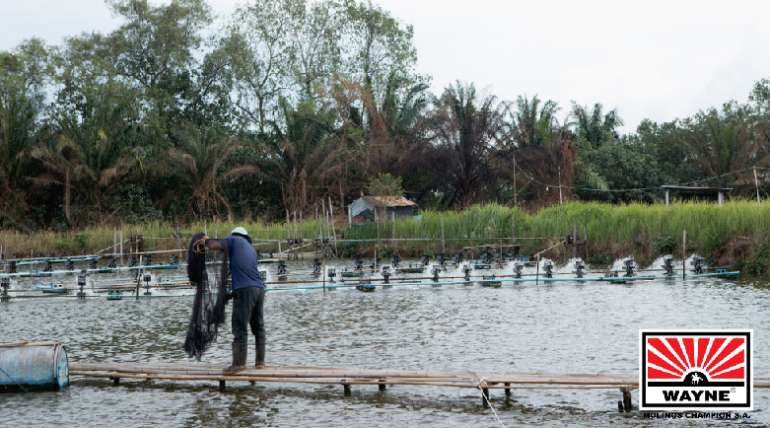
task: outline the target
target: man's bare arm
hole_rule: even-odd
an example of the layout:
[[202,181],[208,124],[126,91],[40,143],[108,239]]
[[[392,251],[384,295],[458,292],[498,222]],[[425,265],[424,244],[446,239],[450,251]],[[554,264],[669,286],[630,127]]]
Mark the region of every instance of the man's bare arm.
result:
[[201,237],[201,239],[197,241],[194,247],[198,252],[203,252],[204,248],[217,251],[223,251],[224,247],[220,240],[215,239],[211,239],[207,236]]
[[220,240],[214,239],[207,239],[206,242],[206,248],[213,250],[219,251],[223,251],[224,247]]

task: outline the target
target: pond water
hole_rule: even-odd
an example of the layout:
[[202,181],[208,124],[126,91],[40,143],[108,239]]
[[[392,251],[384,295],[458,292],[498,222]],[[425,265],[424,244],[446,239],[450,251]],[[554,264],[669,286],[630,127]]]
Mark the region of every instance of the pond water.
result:
[[[268,363],[436,371],[599,373],[636,376],[638,372],[638,332],[640,328],[754,328],[754,377],[770,377],[770,288],[747,282],[707,279],[694,281],[660,280],[621,285],[604,283],[506,284],[500,289],[455,285],[439,287],[407,286],[362,293],[352,289],[268,293],[265,307],[268,338]],[[469,390],[396,386],[381,395],[375,387],[354,387],[352,397],[343,397],[340,386],[264,385],[233,384],[222,394],[213,383],[175,384],[163,382],[144,383],[125,381],[116,387],[105,381],[74,379],[70,389],[58,392],[0,395],[0,426],[263,426],[299,427],[310,426],[500,426],[492,410],[482,409],[479,393]],[[27,340],[59,340],[66,345],[71,362],[191,362],[182,349],[192,296],[117,301],[61,299],[16,299],[0,306],[0,341]],[[493,405],[504,426],[644,426],[671,425],[669,420],[646,420],[636,412],[621,415],[617,410],[618,390],[515,390],[512,402],[506,403],[501,390],[492,390]],[[754,393],[755,409],[743,424],[762,426],[770,425],[770,392],[758,389]],[[227,322],[218,340],[202,362],[229,365],[231,333]],[[683,421],[682,425],[701,425],[705,421]],[[714,425],[733,425],[729,422],[710,421]]]

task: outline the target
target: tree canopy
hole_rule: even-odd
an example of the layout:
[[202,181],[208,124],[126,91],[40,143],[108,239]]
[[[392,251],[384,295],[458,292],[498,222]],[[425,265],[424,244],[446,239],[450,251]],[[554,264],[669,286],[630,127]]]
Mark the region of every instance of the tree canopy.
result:
[[657,200],[661,184],[710,184],[736,187],[738,194],[753,195],[755,171],[763,193],[770,164],[770,78],[757,81],[745,102],[730,100],[669,122],[642,121],[633,131],[624,133],[620,111],[597,102],[564,106],[535,95],[481,94],[471,82],[456,82],[433,94],[429,77],[418,74],[414,29],[381,7],[363,0],[252,0],[222,20],[216,20],[206,0],[173,0],[159,4],[145,0],[106,0],[106,4],[120,19],[120,25],[110,33],[82,33],[52,47],[33,37],[0,56],[0,227],[23,229],[38,227],[68,228],[103,222],[262,216],[271,219],[312,215],[321,200],[343,207],[364,192],[403,194],[427,208],[464,208],[475,203],[492,201],[534,208],[569,199],[596,199],[616,202]]

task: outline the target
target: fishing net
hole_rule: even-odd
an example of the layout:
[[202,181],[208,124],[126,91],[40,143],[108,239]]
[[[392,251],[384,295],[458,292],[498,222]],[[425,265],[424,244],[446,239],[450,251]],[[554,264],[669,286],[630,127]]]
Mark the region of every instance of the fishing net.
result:
[[193,305],[192,315],[188,327],[184,348],[189,356],[200,360],[203,354],[216,339],[219,326],[225,321],[225,309],[228,299],[228,264],[226,242],[220,241],[223,246],[221,265],[218,279],[216,275],[210,278],[207,271],[206,250],[194,248],[195,244],[205,235],[200,233],[193,236],[188,249],[188,277],[191,283],[196,289]]

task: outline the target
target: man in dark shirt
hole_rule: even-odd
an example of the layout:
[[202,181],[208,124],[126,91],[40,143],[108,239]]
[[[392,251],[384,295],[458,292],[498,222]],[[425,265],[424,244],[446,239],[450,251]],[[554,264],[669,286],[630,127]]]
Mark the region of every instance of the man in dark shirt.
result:
[[265,358],[265,332],[263,318],[263,310],[265,287],[258,269],[258,258],[247,231],[242,227],[237,227],[232,231],[231,235],[220,241],[204,237],[201,242],[207,248],[220,251],[227,250],[232,282],[232,288],[234,301],[232,316],[232,329],[234,337],[232,345],[232,365],[226,371],[235,372],[245,367],[247,357],[248,329],[249,324],[256,340],[256,368],[263,368]]

